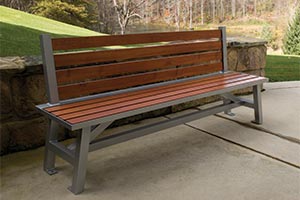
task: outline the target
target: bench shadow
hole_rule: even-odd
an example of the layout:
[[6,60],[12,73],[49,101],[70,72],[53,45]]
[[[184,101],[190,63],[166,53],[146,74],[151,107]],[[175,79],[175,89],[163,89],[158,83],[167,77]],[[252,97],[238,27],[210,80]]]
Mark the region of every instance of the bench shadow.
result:
[[[220,141],[211,136],[181,125],[174,128],[119,144],[92,153],[89,158],[86,182],[86,191],[93,193],[110,190],[113,187],[115,191],[133,188],[142,188],[164,180],[169,177],[177,178],[184,173],[193,173],[195,167],[207,166],[211,159],[216,153],[221,154],[228,153],[235,156],[239,156],[241,152],[224,148],[220,146]],[[65,176],[72,177],[72,170],[63,169]],[[184,130],[180,133],[176,132],[173,134],[172,129]]]

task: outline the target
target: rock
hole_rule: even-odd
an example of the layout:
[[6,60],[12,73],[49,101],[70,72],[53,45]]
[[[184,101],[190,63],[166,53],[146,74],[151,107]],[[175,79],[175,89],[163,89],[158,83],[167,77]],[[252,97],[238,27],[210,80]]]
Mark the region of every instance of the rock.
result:
[[12,82],[12,96],[14,108],[16,115],[22,118],[28,118],[37,115],[38,113],[35,107],[35,105],[48,102],[47,101],[45,91],[44,79],[43,75],[32,75],[28,76],[21,76],[13,77]]
[[[255,70],[260,69],[265,67],[266,63],[266,47],[264,46],[260,46],[258,47],[252,47],[238,48],[234,48],[237,50],[229,50],[228,53],[228,59],[229,69],[242,72],[251,70]],[[230,65],[236,66],[235,68]]]
[[24,62],[25,66],[30,66],[28,67],[34,66],[38,66],[42,65],[42,60],[41,56],[25,56],[21,58],[25,61]]
[[9,85],[9,81],[7,77],[1,77],[0,82],[0,87],[1,91],[0,95],[1,103],[1,111],[0,115],[1,117],[1,121],[6,120],[12,117],[13,115],[12,111],[13,111],[11,99],[11,90]]
[[237,66],[236,71],[242,72],[248,70],[248,66],[250,62],[249,56],[248,53],[248,49],[244,48],[239,48],[238,53],[238,59],[237,57],[238,62]]
[[[47,130],[48,124],[48,120],[42,116],[38,118],[32,119],[30,120],[14,121],[3,124],[1,124],[1,155],[8,153],[24,150],[35,148],[44,145],[45,141],[45,135]],[[67,139],[67,135],[61,126],[59,133],[59,140]]]
[[19,57],[0,57],[0,70],[24,70],[25,68],[25,60],[23,58]]
[[9,133],[8,126],[1,123],[0,126],[0,131],[1,135],[0,140],[0,155],[3,155],[8,153],[9,140],[10,136],[9,138]]
[[249,65],[247,66],[248,70],[251,69],[255,70],[258,69],[264,68],[266,64],[266,47],[252,47],[248,49]]
[[228,53],[227,58],[228,66],[229,70],[236,71],[237,71],[238,58],[238,54],[237,49],[233,48],[229,48],[231,49],[228,49]]

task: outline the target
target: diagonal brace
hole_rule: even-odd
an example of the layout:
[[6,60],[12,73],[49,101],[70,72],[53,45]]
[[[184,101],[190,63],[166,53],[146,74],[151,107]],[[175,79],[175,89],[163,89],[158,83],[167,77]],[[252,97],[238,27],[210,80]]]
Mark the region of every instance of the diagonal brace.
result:
[[[107,121],[109,122],[105,122],[96,126],[91,132],[90,130],[90,142],[91,142],[99,135],[111,124],[112,124],[113,121]],[[76,142],[73,143],[69,145],[68,146],[67,148],[72,151],[74,151],[76,148]]]
[[254,107],[254,104],[252,100],[247,99],[235,96],[235,95],[228,93],[220,95],[225,99],[228,99],[232,101],[233,102],[242,102],[242,105],[247,107],[252,108]]
[[109,121],[105,122],[101,124],[94,128],[91,132],[90,138],[90,142],[92,141],[99,135],[111,124],[112,124],[113,121]]

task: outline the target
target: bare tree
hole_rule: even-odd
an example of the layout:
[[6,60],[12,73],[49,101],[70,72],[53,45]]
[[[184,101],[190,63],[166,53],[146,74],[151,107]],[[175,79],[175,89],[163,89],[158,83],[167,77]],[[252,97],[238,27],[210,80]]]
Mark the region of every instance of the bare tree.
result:
[[242,14],[244,18],[246,14],[246,8],[247,0],[242,0]]
[[231,5],[232,17],[235,18],[236,16],[236,0],[231,0]]
[[117,0],[113,0],[113,6],[115,10],[117,17],[118,23],[121,29],[121,34],[125,34],[127,25],[128,25],[129,21],[130,20],[134,18],[142,18],[137,12],[140,7],[144,4],[145,0],[143,0],[138,3],[133,2],[133,0],[123,0],[123,3],[119,3]]
[[223,21],[225,16],[224,5],[224,0],[220,0],[220,17],[221,21]]
[[257,0],[254,0],[254,15],[257,16]]
[[216,11],[216,7],[215,0],[211,0],[212,16],[212,21],[215,22]]
[[201,0],[201,23],[203,26],[204,22],[204,4],[205,0]]
[[192,29],[193,27],[193,0],[189,0],[189,29]]
[[176,29],[179,30],[180,28],[180,13],[181,15],[180,10],[181,4],[181,0],[176,0],[176,4],[174,5],[176,5],[175,12],[175,19]]

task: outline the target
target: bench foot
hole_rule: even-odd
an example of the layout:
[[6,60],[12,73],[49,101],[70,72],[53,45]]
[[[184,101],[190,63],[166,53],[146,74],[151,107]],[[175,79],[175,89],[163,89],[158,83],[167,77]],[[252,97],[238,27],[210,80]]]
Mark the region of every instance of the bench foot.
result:
[[254,120],[253,120],[250,122],[254,124],[261,125],[262,123],[263,122],[258,122]]
[[59,172],[54,168],[52,169],[44,169],[45,172],[50,175],[53,175]]
[[225,114],[232,117],[235,116],[235,113],[231,112],[231,110],[226,110],[228,111],[224,111]]
[[49,122],[48,130],[46,136],[44,161],[44,171],[50,175],[56,174],[57,172],[55,169],[55,153],[50,150],[49,145],[50,145],[50,141],[54,141],[58,139],[57,138],[58,124],[55,122],[51,120]]
[[73,178],[71,187],[69,187],[69,189],[72,193],[77,194],[83,192],[84,188],[86,174],[87,162],[88,154],[89,150],[90,136],[91,129],[90,127],[86,127],[82,129],[81,133],[77,135],[76,143],[75,156]]
[[[222,95],[223,99],[223,104],[226,105],[227,105],[233,102],[231,99],[227,98],[227,94],[223,94],[225,95]],[[225,110],[224,113],[225,114],[232,117],[236,115],[230,110],[232,109],[227,109],[229,110]]]

